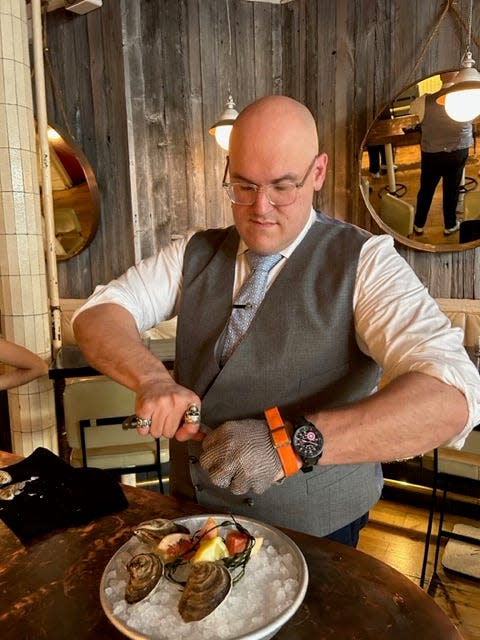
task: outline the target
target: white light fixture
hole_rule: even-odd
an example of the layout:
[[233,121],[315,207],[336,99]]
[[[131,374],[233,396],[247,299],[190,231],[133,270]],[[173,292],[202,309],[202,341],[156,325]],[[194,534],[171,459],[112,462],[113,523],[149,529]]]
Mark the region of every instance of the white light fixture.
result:
[[[218,121],[209,129],[209,133],[215,136],[216,141],[222,149],[228,151],[230,134],[232,129],[233,123],[239,114],[235,107],[236,107],[230,88],[228,88],[228,97],[225,108]],[[226,0],[226,8],[229,39],[229,71],[232,72],[232,40],[230,16],[229,5],[229,0]]]
[[239,114],[235,108],[235,104],[232,95],[229,94],[225,109],[221,115],[219,120],[208,130],[210,134],[214,135],[217,142],[224,150],[228,151],[229,141],[231,131],[234,121]]
[[470,4],[468,28],[468,39],[465,53],[462,58],[461,65],[462,67],[451,86],[441,91],[436,101],[445,106],[445,110],[449,117],[456,121],[463,122],[471,121],[480,114],[480,74],[474,67],[475,61],[470,50],[470,46],[472,22],[473,0],[470,0]]
[[102,6],[103,0],[65,0],[65,9],[78,14],[83,15],[89,12]]

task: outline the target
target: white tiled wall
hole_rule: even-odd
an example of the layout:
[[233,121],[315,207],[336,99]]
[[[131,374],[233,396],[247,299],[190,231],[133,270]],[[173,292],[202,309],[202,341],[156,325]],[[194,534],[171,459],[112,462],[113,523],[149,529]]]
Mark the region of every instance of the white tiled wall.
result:
[[[37,170],[30,60],[29,59],[26,0],[0,0],[0,307],[3,336],[8,340],[22,344],[48,361],[51,353],[46,272]],[[19,454],[27,455],[39,445],[58,452],[53,391],[51,382],[45,377],[9,391],[8,396],[13,449]]]

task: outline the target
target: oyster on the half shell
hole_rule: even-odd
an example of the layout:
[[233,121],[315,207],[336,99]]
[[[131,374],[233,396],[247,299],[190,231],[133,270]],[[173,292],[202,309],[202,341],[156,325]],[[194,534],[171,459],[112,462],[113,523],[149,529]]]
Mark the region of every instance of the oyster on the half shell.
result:
[[125,589],[125,600],[130,604],[138,602],[147,596],[154,588],[162,576],[163,572],[163,564],[159,557],[153,553],[143,553],[134,556],[127,564],[126,568],[129,574],[129,580]]
[[161,518],[157,518],[140,523],[133,531],[134,533],[139,539],[148,544],[157,544],[164,536],[174,533],[189,533],[188,528],[182,525],[167,519]]
[[185,622],[189,622],[201,620],[214,611],[228,595],[232,587],[232,580],[229,570],[222,565],[215,562],[198,562],[191,565],[186,585],[182,593],[178,606],[179,613]]

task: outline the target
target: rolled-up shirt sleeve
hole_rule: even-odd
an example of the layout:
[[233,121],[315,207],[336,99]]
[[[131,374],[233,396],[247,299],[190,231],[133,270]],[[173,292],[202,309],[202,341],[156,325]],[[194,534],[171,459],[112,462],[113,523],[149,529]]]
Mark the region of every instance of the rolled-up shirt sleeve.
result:
[[124,274],[105,285],[99,285],[83,306],[78,309],[72,318],[72,323],[78,315],[87,309],[102,304],[109,303],[118,304],[127,310],[134,318],[138,329],[141,333],[176,315],[182,283],[183,258],[186,245],[193,231],[185,236],[172,242],[157,254],[144,260],[127,270]]
[[353,302],[357,342],[361,350],[375,360],[383,369],[384,379],[388,381],[408,372],[417,371],[430,375],[459,389],[466,397],[469,415],[467,423],[461,433],[445,445],[461,449],[467,435],[480,421],[480,375],[463,347],[463,329],[453,327],[406,261],[395,250],[391,236],[372,236],[365,244],[360,254]]

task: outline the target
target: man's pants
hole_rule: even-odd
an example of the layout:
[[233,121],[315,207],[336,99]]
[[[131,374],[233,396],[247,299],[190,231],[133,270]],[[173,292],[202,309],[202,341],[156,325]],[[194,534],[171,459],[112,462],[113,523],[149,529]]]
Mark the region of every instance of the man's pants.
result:
[[345,544],[352,547],[356,547],[358,543],[360,530],[367,524],[369,516],[368,512],[351,523],[334,532],[324,537],[324,538]]
[[468,148],[447,152],[429,153],[421,151],[421,166],[420,189],[417,196],[417,204],[414,225],[423,229],[426,222],[436,187],[442,178],[444,227],[451,230],[456,224],[456,209],[461,181],[465,164],[468,157]]

